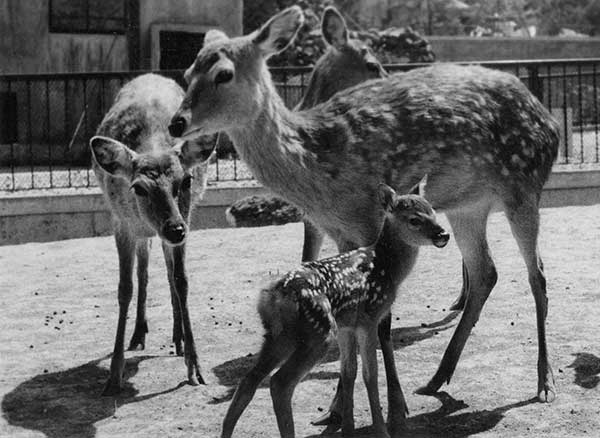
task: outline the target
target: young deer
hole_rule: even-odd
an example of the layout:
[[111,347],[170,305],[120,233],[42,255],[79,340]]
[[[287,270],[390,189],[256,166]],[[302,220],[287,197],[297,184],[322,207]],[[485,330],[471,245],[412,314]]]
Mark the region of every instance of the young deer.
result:
[[[440,248],[447,244],[449,236],[436,221],[433,209],[417,189],[416,193],[399,196],[388,186],[381,184],[379,188],[379,198],[385,212],[385,221],[375,244],[319,261],[305,263],[301,269],[289,273],[268,289],[261,291],[258,308],[266,332],[264,342],[255,365],[239,384],[225,418],[222,437],[227,438],[232,435],[236,422],[252,398],[259,384],[275,367],[281,367],[270,379],[271,395],[281,437],[294,437],[294,429],[291,400],[295,387],[320,359],[337,337],[341,358],[342,402],[342,432],[345,437],[354,431],[353,404],[353,387],[357,372],[356,355],[357,340],[362,361],[363,377],[367,390],[374,429],[378,436],[389,436],[381,412],[378,389],[376,352],[378,323],[388,313],[396,297],[398,287],[410,272],[418,255],[418,246],[432,244]],[[400,397],[389,406],[404,417],[407,411],[405,399],[400,391]]]
[[468,295],[462,315],[436,374],[420,392],[433,394],[445,382],[449,382],[468,337],[497,279],[486,237],[487,218],[492,208],[500,208],[506,215],[525,262],[536,307],[538,338],[538,398],[548,402],[555,398],[554,378],[548,361],[545,331],[547,307],[546,282],[537,245],[539,222],[539,199],[557,153],[559,136],[557,124],[543,106],[514,75],[475,66],[466,67],[442,64],[369,81],[338,93],[325,103],[304,111],[289,111],[275,89],[266,64],[267,57],[284,49],[293,39],[303,21],[301,8],[291,7],[274,16],[261,28],[248,36],[231,38],[218,31],[208,33],[203,47],[185,76],[189,86],[182,105],[174,115],[169,130],[173,136],[184,138],[225,131],[257,180],[276,193],[300,207],[344,250],[366,245],[375,240],[384,217],[377,205],[377,184],[382,180],[400,190],[406,190],[424,174],[428,174],[428,198],[435,208],[446,213],[461,251],[468,276]]
[[[206,184],[206,163],[214,149],[213,144],[196,141],[192,149],[188,141],[174,145],[174,140],[168,133],[169,116],[181,103],[185,92],[172,80],[151,73],[132,80],[121,89],[90,143],[94,159],[94,170],[100,186],[112,212],[120,272],[118,292],[119,310],[118,325],[110,372],[103,395],[115,395],[121,390],[124,365],[124,342],[127,314],[133,291],[132,280],[134,261],[137,256],[138,297],[135,329],[129,345],[129,350],[144,349],[148,329],[145,310],[150,238],[158,234],[161,238],[168,274],[174,318],[173,338],[178,356],[184,354],[190,383],[196,385],[203,381],[200,371],[187,305],[188,284],[185,269],[185,241],[188,230],[192,191],[201,196]],[[192,187],[192,172],[198,181]],[[186,346],[182,350],[182,340]]]

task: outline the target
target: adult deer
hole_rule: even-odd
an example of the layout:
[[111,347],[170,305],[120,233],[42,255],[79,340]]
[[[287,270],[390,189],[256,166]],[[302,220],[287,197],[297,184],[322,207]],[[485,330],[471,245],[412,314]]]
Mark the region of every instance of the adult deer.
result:
[[524,259],[536,305],[539,350],[538,359],[538,398],[545,402],[555,398],[554,380],[547,356],[545,325],[547,309],[546,282],[537,246],[540,195],[557,153],[559,137],[557,125],[543,106],[514,75],[479,67],[464,67],[443,64],[369,81],[336,94],[328,101],[308,110],[294,112],[287,109],[276,91],[266,64],[268,56],[283,50],[292,41],[303,20],[301,8],[291,7],[274,16],[260,29],[249,35],[230,39],[221,32],[210,32],[195,61],[185,74],[189,87],[181,107],[174,115],[169,129],[173,136],[186,138],[225,130],[257,179],[271,190],[299,206],[344,250],[366,245],[375,240],[383,219],[381,209],[377,208],[377,184],[382,180],[403,192],[428,173],[428,197],[435,209],[446,212],[467,268],[469,292],[463,313],[437,371],[421,392],[432,393],[451,378],[466,341],[497,279],[496,270],[486,241],[486,222],[492,208],[499,208],[505,212]]
[[[385,212],[385,219],[376,242],[369,246],[318,261],[304,263],[301,269],[290,272],[268,289],[261,291],[258,308],[266,333],[264,342],[255,365],[239,384],[224,420],[222,438],[231,438],[236,423],[253,396],[259,384],[273,369],[280,367],[270,380],[272,398],[281,437],[294,437],[294,426],[291,400],[295,387],[322,357],[337,337],[341,356],[342,402],[342,433],[348,437],[354,430],[353,405],[353,389],[357,371],[356,350],[357,342],[362,360],[363,376],[368,395],[374,430],[379,437],[389,437],[381,412],[378,388],[376,351],[378,322],[387,314],[395,300],[399,285],[411,271],[417,258],[419,245],[432,245],[441,248],[447,244],[449,236],[437,222],[432,207],[422,196],[422,185],[418,185],[407,195],[399,196],[387,185],[381,184],[378,189],[380,202]],[[408,409],[401,391],[399,399],[392,400],[391,407],[399,421]],[[393,434],[399,433],[402,421],[389,424]]]
[[[206,163],[214,149],[214,144],[196,140],[192,149],[188,141],[177,144],[167,131],[169,116],[182,102],[184,91],[172,80],[151,73],[135,78],[121,89],[90,143],[94,159],[94,171],[112,213],[119,261],[119,282],[118,291],[119,313],[117,332],[109,376],[103,395],[115,395],[121,390],[124,366],[124,342],[127,314],[133,291],[133,265],[137,257],[138,297],[135,329],[129,345],[129,350],[144,349],[148,328],[145,309],[147,291],[149,246],[150,238],[156,235],[160,236],[168,273],[174,319],[173,336],[177,354],[185,356],[189,383],[196,385],[203,381],[200,370],[187,304],[188,285],[185,267],[185,242],[188,231],[192,192],[200,197],[206,185]],[[196,176],[196,182],[192,185],[192,173]]]

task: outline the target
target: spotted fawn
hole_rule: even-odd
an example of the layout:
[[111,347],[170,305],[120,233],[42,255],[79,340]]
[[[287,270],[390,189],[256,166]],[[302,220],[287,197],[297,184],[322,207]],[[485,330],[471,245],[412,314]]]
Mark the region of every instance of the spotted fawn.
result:
[[[117,331],[109,378],[104,389],[103,395],[115,395],[121,391],[124,365],[124,342],[127,314],[133,291],[133,265],[137,257],[138,297],[135,329],[129,345],[129,350],[144,349],[148,328],[145,309],[147,292],[149,246],[150,238],[156,235],[160,236],[167,268],[174,317],[173,338],[178,355],[185,355],[189,382],[197,385],[202,380],[187,304],[188,283],[185,268],[185,242],[189,227],[190,206],[193,192],[200,197],[206,185],[206,164],[216,144],[207,137],[194,142],[194,148],[190,148],[190,142],[176,142],[168,133],[169,114],[182,102],[184,92],[174,81],[154,74],[140,76],[123,86],[90,142],[94,163],[94,171],[105,198],[112,212],[119,263],[119,281],[118,292],[119,314]],[[185,342],[185,353],[181,343]]]
[[376,239],[384,217],[377,205],[377,186],[382,180],[404,193],[424,175],[428,174],[428,199],[435,208],[447,215],[464,261],[468,290],[463,313],[436,373],[419,392],[431,394],[450,381],[461,353],[487,299],[498,279],[486,237],[487,218],[493,209],[504,211],[525,262],[535,303],[538,335],[537,393],[539,400],[549,402],[555,398],[554,379],[548,357],[545,330],[547,307],[546,280],[538,250],[539,202],[543,185],[547,180],[558,151],[559,127],[547,110],[519,79],[511,74],[481,67],[440,64],[365,82],[335,94],[327,101],[307,110],[295,111],[286,108],[273,83],[266,62],[270,56],[285,49],[294,38],[304,19],[300,7],[291,7],[275,15],[261,28],[246,36],[230,38],[218,31],[208,31],[204,46],[184,76],[189,85],[181,107],[174,113],[169,129],[173,136],[187,138],[225,131],[256,178],[270,190],[298,206],[344,250],[367,245]]
[[[275,368],[280,368],[270,379],[270,389],[281,437],[294,437],[294,428],[291,403],[293,391],[299,382],[323,356],[331,344],[337,340],[340,349],[342,389],[342,432],[347,437],[354,429],[353,406],[353,387],[357,372],[356,351],[357,342],[362,361],[363,377],[367,390],[374,428],[379,436],[389,436],[383,419],[379,402],[376,353],[378,323],[388,312],[395,299],[399,285],[411,271],[416,259],[419,246],[431,244],[441,248],[447,244],[449,236],[437,222],[431,205],[419,194],[397,195],[391,187],[381,183],[378,196],[385,212],[385,219],[379,237],[374,244],[319,261],[307,262],[298,270],[290,272],[268,289],[261,291],[258,308],[266,332],[264,342],[255,365],[238,386],[224,421],[222,437],[226,438],[232,435],[236,422],[252,398],[260,382]],[[404,416],[408,409],[402,392],[392,408]]]

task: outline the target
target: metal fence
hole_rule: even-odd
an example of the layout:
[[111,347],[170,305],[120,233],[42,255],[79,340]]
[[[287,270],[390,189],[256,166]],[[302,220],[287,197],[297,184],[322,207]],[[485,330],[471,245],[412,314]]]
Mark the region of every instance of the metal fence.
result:
[[[90,152],[87,144],[118,91],[126,81],[144,72],[126,72],[26,75],[0,75],[0,191],[10,191],[70,187],[87,187],[95,185],[94,175],[90,170]],[[574,60],[510,61],[479,63],[485,66],[510,72],[518,76],[547,107],[561,124],[561,144],[558,163],[583,167],[600,165],[600,141],[600,58]],[[302,67],[272,68],[273,77],[286,104],[291,108],[299,101],[308,82],[311,69]],[[213,181],[230,181],[251,179],[252,175],[234,155],[222,156],[210,166],[209,179]],[[418,64],[386,65],[390,72],[403,71],[423,66]],[[158,73],[174,78],[181,83],[182,71],[162,71]]]

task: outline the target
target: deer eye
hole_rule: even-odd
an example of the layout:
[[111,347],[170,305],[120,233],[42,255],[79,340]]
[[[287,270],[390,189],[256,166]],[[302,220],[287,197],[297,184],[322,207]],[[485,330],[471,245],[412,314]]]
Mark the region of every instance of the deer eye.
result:
[[422,224],[422,220],[416,217],[411,217],[409,220],[409,224],[414,227],[420,227]]
[[229,82],[233,79],[233,71],[232,71],[228,69],[226,69],[219,71],[216,75],[214,81],[216,86],[217,85],[222,84]]
[[133,183],[131,187],[137,196],[145,197],[148,196],[148,190],[140,183]]

